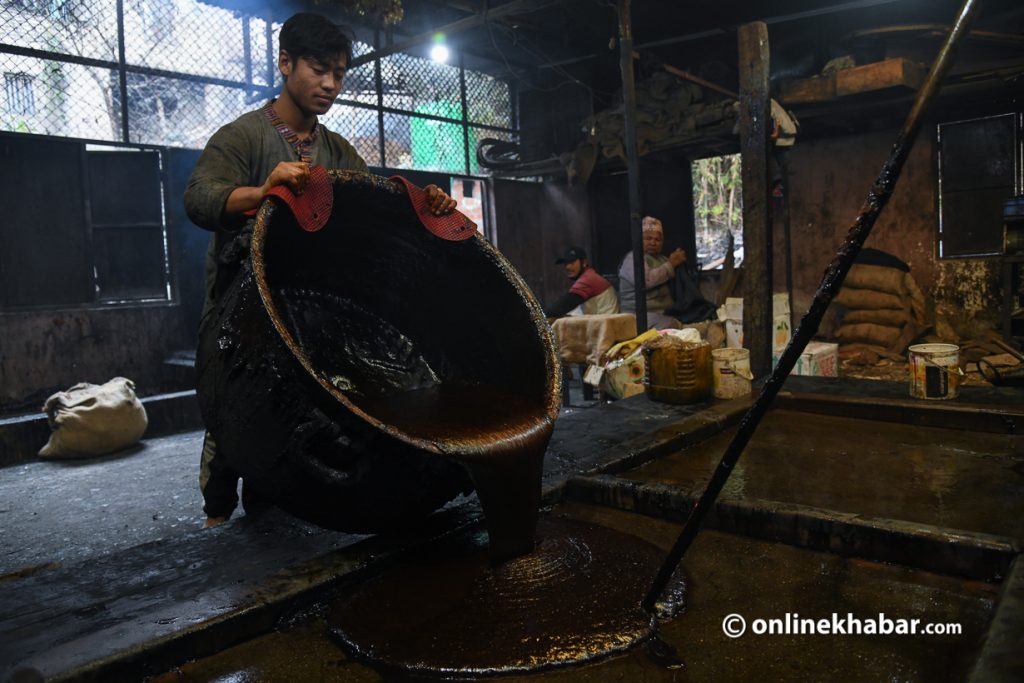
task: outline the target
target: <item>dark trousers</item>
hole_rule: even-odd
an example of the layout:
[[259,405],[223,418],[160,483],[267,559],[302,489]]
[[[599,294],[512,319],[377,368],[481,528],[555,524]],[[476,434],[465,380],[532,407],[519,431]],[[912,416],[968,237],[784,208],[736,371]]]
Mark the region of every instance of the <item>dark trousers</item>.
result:
[[[238,484],[240,477],[225,461],[224,457],[219,457],[216,443],[208,431],[204,434],[199,481],[204,501],[203,509],[208,517],[230,517],[238,503]],[[242,489],[242,504],[246,514],[256,514],[270,507],[270,501],[264,496],[243,482]]]

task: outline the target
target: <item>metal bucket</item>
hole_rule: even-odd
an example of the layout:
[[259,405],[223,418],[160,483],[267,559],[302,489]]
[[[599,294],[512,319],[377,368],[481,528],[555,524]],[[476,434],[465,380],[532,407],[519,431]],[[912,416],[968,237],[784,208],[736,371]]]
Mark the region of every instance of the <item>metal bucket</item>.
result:
[[753,376],[750,370],[749,349],[721,348],[712,350],[713,392],[715,397],[721,399],[730,399],[750,395]]
[[[403,527],[474,487],[459,459],[486,452],[497,440],[514,446],[551,427],[559,409],[560,391],[557,353],[541,308],[509,262],[479,235],[455,243],[432,235],[419,222],[400,184],[378,176],[331,170],[335,209],[325,227],[317,232],[302,231],[288,209],[265,201],[255,219],[249,257],[214,313],[216,330],[202,337],[197,359],[199,401],[206,425],[217,441],[219,454],[257,490],[296,515],[323,526],[353,532],[374,532]],[[398,425],[403,411],[417,411],[433,400],[439,413],[419,430]],[[471,415],[489,403],[497,413],[475,430]],[[514,403],[524,415],[506,415]]]
[[959,349],[958,345],[939,343],[929,343],[909,346],[910,393],[911,397],[935,400],[951,399],[957,397],[960,380],[963,373],[959,365]]
[[687,404],[707,400],[712,394],[712,376],[711,347],[705,342],[696,343],[680,342],[673,342],[669,336],[645,345],[646,374],[645,381],[649,397],[653,400],[679,404]]

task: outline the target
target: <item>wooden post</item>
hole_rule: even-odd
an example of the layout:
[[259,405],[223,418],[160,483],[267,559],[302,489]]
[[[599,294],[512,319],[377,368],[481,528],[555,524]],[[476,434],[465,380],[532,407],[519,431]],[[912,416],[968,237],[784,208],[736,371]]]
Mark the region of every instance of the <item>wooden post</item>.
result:
[[790,313],[789,319],[790,331],[794,329],[795,314],[793,300],[793,279],[792,256],[793,251],[791,229],[791,198],[789,164],[789,147],[781,147],[777,149],[776,159],[781,179],[782,193],[782,208],[781,215],[783,231],[783,237],[785,244],[785,276],[786,290]]
[[763,377],[771,371],[772,336],[772,255],[768,160],[770,120],[768,35],[766,23],[754,22],[740,27],[738,33],[740,102],[740,139],[742,164],[744,253],[743,270],[743,299],[744,346],[750,350],[751,369],[755,377]]
[[619,0],[618,8],[620,56],[620,67],[622,82],[624,113],[624,125],[623,134],[627,158],[628,174],[628,191],[632,250],[634,262],[635,304],[635,313],[638,333],[643,333],[648,328],[645,277],[645,265],[640,208],[640,193],[639,164],[636,140],[636,105],[630,6],[630,0]]

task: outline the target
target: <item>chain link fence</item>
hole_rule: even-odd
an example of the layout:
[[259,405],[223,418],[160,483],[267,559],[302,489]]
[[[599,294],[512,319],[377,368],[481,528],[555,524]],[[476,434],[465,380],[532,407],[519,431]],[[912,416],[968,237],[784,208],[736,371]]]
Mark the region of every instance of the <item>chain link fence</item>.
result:
[[[199,149],[220,126],[261,104],[280,89],[276,45],[280,23],[220,8],[213,0],[0,0],[0,61],[4,90],[0,105],[0,130],[110,142],[122,142]],[[476,174],[475,141],[483,137],[515,138],[516,130],[513,95],[507,83],[490,75],[405,54],[394,54],[350,70],[338,102],[321,121],[348,139],[371,166]],[[371,53],[374,46],[356,41],[354,55]]]

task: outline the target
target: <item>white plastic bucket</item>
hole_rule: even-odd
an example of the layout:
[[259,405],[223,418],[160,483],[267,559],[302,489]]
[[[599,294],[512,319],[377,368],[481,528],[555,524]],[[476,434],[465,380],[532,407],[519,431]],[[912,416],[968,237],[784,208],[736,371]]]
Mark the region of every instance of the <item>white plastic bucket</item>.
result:
[[751,394],[751,382],[753,378],[750,369],[749,350],[740,348],[721,348],[712,350],[713,390],[715,398],[731,399]]
[[910,395],[914,397],[935,400],[951,399],[957,396],[960,378],[963,373],[959,365],[959,349],[957,345],[941,343],[929,343],[909,346]]

